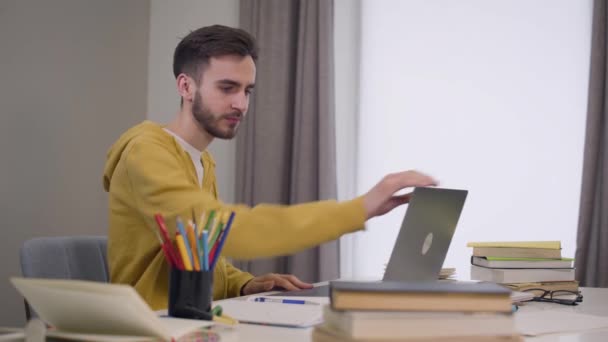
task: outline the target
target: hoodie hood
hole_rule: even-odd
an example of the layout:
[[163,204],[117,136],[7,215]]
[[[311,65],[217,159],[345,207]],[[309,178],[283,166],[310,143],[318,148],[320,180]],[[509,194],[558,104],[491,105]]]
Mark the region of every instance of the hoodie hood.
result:
[[153,134],[163,133],[161,125],[150,121],[145,121],[127,130],[124,134],[123,133],[120,137],[111,147],[107,153],[106,158],[106,162],[104,167],[103,182],[104,190],[109,192],[112,177],[125,149],[129,146],[130,142],[143,135],[152,133]]

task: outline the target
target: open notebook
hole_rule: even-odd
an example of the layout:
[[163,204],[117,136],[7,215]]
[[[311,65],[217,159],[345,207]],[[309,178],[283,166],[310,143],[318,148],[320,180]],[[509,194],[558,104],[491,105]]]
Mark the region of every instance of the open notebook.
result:
[[158,317],[131,286],[86,281],[24,278],[15,277],[10,280],[17,289],[25,298],[38,314],[41,319],[53,327],[46,335],[51,336],[82,340],[127,341],[140,341],[154,339],[161,339],[165,341],[175,340],[197,329],[214,324],[210,321],[192,320],[163,317]]

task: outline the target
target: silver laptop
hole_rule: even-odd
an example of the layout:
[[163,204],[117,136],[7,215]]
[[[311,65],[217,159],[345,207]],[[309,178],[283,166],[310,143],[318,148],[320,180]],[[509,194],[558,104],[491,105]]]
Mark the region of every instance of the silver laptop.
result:
[[[464,205],[468,191],[451,189],[435,188],[415,188],[384,274],[383,281],[428,281],[437,280]],[[329,285],[324,285],[309,289],[276,293],[275,296],[329,296]]]

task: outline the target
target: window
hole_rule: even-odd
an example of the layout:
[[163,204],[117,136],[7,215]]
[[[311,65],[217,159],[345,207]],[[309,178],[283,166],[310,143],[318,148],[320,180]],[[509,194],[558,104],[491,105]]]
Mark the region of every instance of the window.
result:
[[[471,249],[465,247],[467,241],[488,240],[562,240],[563,256],[574,257],[581,181],[589,65],[592,1],[485,1],[481,0],[451,1],[395,1],[361,0],[360,78],[356,165],[356,193],[363,194],[386,173],[415,168],[435,176],[443,187],[464,188],[470,192],[444,266],[456,267],[460,278],[468,278]],[[368,229],[344,242],[342,260],[350,265],[343,276],[380,277],[387,262],[405,211],[404,207],[368,222]]]

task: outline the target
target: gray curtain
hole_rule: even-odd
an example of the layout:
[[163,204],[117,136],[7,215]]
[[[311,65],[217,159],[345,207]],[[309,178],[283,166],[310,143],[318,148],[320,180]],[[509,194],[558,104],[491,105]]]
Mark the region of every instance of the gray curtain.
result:
[[[335,140],[333,73],[333,0],[240,0],[240,26],[256,37],[260,48],[257,69],[256,85],[245,125],[241,128],[237,141],[236,202],[252,205],[267,203],[294,204],[336,197]],[[339,277],[338,242],[334,241],[290,256],[244,262],[235,262],[236,266],[258,275],[270,272],[281,273],[292,273],[304,280],[312,282]]]
[[607,80],[607,39],[606,30],[608,17],[607,12],[606,0],[595,0],[593,9],[592,44],[588,106],[585,143],[582,188],[577,240],[576,263],[576,277],[583,286],[596,287],[608,287],[608,180],[604,183],[604,178],[607,174],[603,164],[608,161],[607,117],[608,101],[606,84]]

